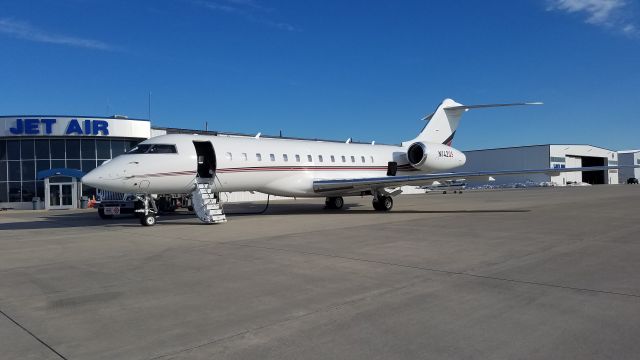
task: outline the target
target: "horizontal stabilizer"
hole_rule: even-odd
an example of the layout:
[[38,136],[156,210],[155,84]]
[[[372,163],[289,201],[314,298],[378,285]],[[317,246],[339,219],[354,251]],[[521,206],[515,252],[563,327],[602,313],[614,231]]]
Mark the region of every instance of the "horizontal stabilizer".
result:
[[492,104],[488,104],[468,105],[452,106],[448,107],[444,107],[444,110],[464,110],[482,108],[506,107],[513,106],[539,105],[543,105],[543,103],[541,102],[522,102],[518,103],[514,103]]

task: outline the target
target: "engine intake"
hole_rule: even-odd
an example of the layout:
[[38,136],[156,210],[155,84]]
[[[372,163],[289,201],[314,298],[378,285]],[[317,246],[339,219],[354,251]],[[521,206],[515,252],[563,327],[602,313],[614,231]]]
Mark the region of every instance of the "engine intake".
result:
[[430,143],[416,142],[408,147],[406,155],[409,163],[412,167],[423,171],[446,170],[452,169],[456,167],[464,165],[466,161],[466,156],[461,152],[447,145],[435,143]]
[[413,144],[408,148],[407,152],[407,156],[410,164],[414,167],[419,168],[423,165],[427,158],[427,149],[426,144],[419,142]]

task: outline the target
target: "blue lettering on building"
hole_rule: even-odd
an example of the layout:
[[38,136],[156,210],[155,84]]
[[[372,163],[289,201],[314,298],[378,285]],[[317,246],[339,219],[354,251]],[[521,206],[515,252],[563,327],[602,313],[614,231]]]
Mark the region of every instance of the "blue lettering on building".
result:
[[[37,119],[32,118],[28,119],[16,119],[15,126],[8,129],[11,134],[20,135],[40,135],[44,134],[49,135],[53,134],[55,125],[58,121],[55,119]],[[102,120],[91,120],[87,119],[80,122],[76,119],[71,119],[68,124],[64,134],[67,135],[109,135],[109,122]]]

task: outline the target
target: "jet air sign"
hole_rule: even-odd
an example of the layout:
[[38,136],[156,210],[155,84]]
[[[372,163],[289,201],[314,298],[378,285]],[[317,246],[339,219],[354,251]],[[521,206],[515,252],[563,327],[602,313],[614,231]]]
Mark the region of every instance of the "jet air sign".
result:
[[0,117],[0,132],[2,137],[21,136],[112,136],[138,138],[146,138],[150,137],[150,125],[148,121],[121,119],[90,118],[70,117]]

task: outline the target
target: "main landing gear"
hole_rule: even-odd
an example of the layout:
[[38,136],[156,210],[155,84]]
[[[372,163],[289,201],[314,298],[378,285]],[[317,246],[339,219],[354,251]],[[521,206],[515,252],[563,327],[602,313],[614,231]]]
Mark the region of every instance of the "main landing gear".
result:
[[391,196],[385,195],[379,195],[376,197],[374,197],[372,204],[375,210],[378,211],[390,211],[393,207],[393,199]]
[[344,201],[342,197],[327,197],[325,201],[325,208],[328,209],[341,209],[344,205]]
[[138,214],[140,218],[141,225],[146,226],[152,226],[156,224],[156,220],[158,215],[158,209],[152,196],[148,194],[142,194],[135,197],[143,203],[143,207],[135,210]]

